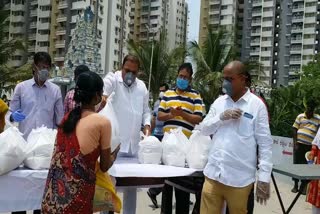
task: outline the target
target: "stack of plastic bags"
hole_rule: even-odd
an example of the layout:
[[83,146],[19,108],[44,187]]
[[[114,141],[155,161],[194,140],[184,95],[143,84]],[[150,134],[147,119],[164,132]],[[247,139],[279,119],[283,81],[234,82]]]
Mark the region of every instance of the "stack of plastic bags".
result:
[[27,139],[27,144],[25,154],[26,152],[26,157],[24,161],[24,165],[29,168],[32,169],[48,169],[50,166],[52,156],[55,142],[57,133],[57,130],[49,129],[45,127],[39,127],[41,128],[34,129],[29,135]]
[[194,131],[189,140],[185,135],[184,135],[181,128],[177,128],[179,129],[174,129],[164,135],[163,139],[161,143],[158,139],[152,136],[147,137],[143,136],[143,140],[139,144],[139,150],[138,154],[139,162],[143,164],[160,164],[161,162],[165,165],[180,167],[185,167],[187,166],[194,169],[203,169],[208,161],[208,157],[209,151],[211,147],[211,139],[209,136],[205,136],[200,133],[200,131]]
[[20,166],[23,161],[25,158],[25,152],[26,142],[17,128],[13,127],[8,127],[4,132],[0,134],[0,175],[2,175],[11,171]]
[[143,136],[144,139],[139,143],[138,159],[141,164],[159,164],[161,163],[162,151],[162,145],[161,143],[156,137],[152,136],[147,136],[149,137]]

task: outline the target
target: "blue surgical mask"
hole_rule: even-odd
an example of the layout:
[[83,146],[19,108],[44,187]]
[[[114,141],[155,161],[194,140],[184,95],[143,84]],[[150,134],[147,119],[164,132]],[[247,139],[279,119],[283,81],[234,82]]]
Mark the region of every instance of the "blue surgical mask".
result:
[[189,84],[189,80],[184,79],[180,78],[177,78],[176,83],[177,88],[181,90],[186,90],[188,88]]
[[224,80],[222,86],[222,92],[226,94],[231,97],[233,94],[233,90],[231,81],[227,80]]
[[45,82],[49,77],[49,73],[48,69],[41,69],[43,70],[39,70],[38,73],[38,80],[42,82]]
[[124,81],[125,85],[129,87],[134,83],[136,78],[134,74],[131,72],[127,72],[129,73],[126,73],[124,77]]

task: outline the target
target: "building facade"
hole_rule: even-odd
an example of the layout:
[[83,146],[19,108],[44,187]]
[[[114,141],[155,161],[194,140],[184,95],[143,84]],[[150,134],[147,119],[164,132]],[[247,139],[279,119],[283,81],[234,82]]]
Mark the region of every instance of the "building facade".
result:
[[[319,34],[320,6],[317,0],[250,0],[246,1],[232,0],[214,0],[210,1],[206,0],[202,0],[201,5],[201,15],[199,39],[201,45],[206,37],[206,29],[207,23],[215,29],[231,25],[236,25],[238,34],[235,38],[240,50],[239,55],[242,61],[247,61],[260,62],[257,66],[257,72],[260,83],[274,87],[282,85],[290,85],[297,81],[303,65],[305,65],[313,59],[314,54],[317,54],[319,49]],[[229,12],[226,20],[225,16],[227,9]]]
[[18,67],[24,64],[33,57],[34,53],[40,51],[46,51],[52,56],[53,62],[57,67],[63,67],[67,50],[80,13],[82,15],[86,7],[90,6],[95,15],[95,20],[97,36],[99,43],[99,49],[101,56],[101,67],[105,73],[118,69],[125,54],[127,54],[126,46],[126,42],[129,37],[130,31],[129,25],[130,23],[130,14],[131,9],[130,0],[6,0],[2,2],[5,10],[10,10],[10,18],[7,31],[7,39],[18,39],[24,41],[27,46],[27,52],[17,51],[12,58],[10,62],[10,66]]
[[135,41],[150,41],[153,39],[159,40],[160,36],[160,32],[166,33],[167,43],[168,49],[171,50],[178,46],[186,44],[187,31],[188,19],[188,6],[185,0],[133,0],[130,14],[131,18],[130,30],[131,34],[131,38]]

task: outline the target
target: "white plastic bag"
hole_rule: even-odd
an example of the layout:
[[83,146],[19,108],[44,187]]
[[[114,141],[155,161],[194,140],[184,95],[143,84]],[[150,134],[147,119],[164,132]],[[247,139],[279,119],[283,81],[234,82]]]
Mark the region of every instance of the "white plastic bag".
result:
[[111,143],[111,151],[114,151],[120,143],[120,135],[118,119],[117,119],[112,103],[112,99],[114,95],[114,93],[113,93],[108,97],[106,106],[99,112],[99,114],[107,118],[111,123],[112,130]]
[[163,141],[162,140],[163,151],[162,160],[165,165],[175,166],[180,167],[185,167],[186,158],[186,154],[189,142],[188,138],[184,135],[181,128],[180,129],[176,129],[172,130],[169,134],[165,135]]
[[189,140],[191,142],[190,143],[186,157],[189,168],[199,169],[203,169],[205,166],[208,160],[208,156],[211,144],[211,140],[209,136],[204,136],[199,132],[201,131],[194,131]]
[[24,149],[26,145],[26,142],[22,136],[23,134],[19,132],[19,130],[18,129],[14,127],[10,127],[0,134],[0,175],[2,175],[11,171],[20,166],[20,165],[23,161],[25,157],[25,151]]
[[160,164],[162,155],[162,145],[161,143],[156,137],[152,136],[147,136],[149,137],[144,137],[144,138],[139,144],[138,158],[140,163],[143,164]]
[[56,140],[57,130],[49,129],[45,127],[43,127],[32,130],[28,137],[27,141],[26,154],[26,158],[24,161],[25,166],[32,169],[46,169],[50,168],[50,165],[53,152],[54,146]]

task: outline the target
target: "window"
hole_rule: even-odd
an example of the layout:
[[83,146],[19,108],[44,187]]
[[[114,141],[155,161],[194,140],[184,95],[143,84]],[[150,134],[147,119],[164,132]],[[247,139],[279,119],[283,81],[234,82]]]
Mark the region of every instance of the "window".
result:
[[222,5],[221,8],[221,10],[225,10],[228,9],[228,6],[226,5]]
[[99,18],[99,23],[102,24],[102,18]]
[[155,11],[159,9],[159,7],[151,7],[151,11]]

